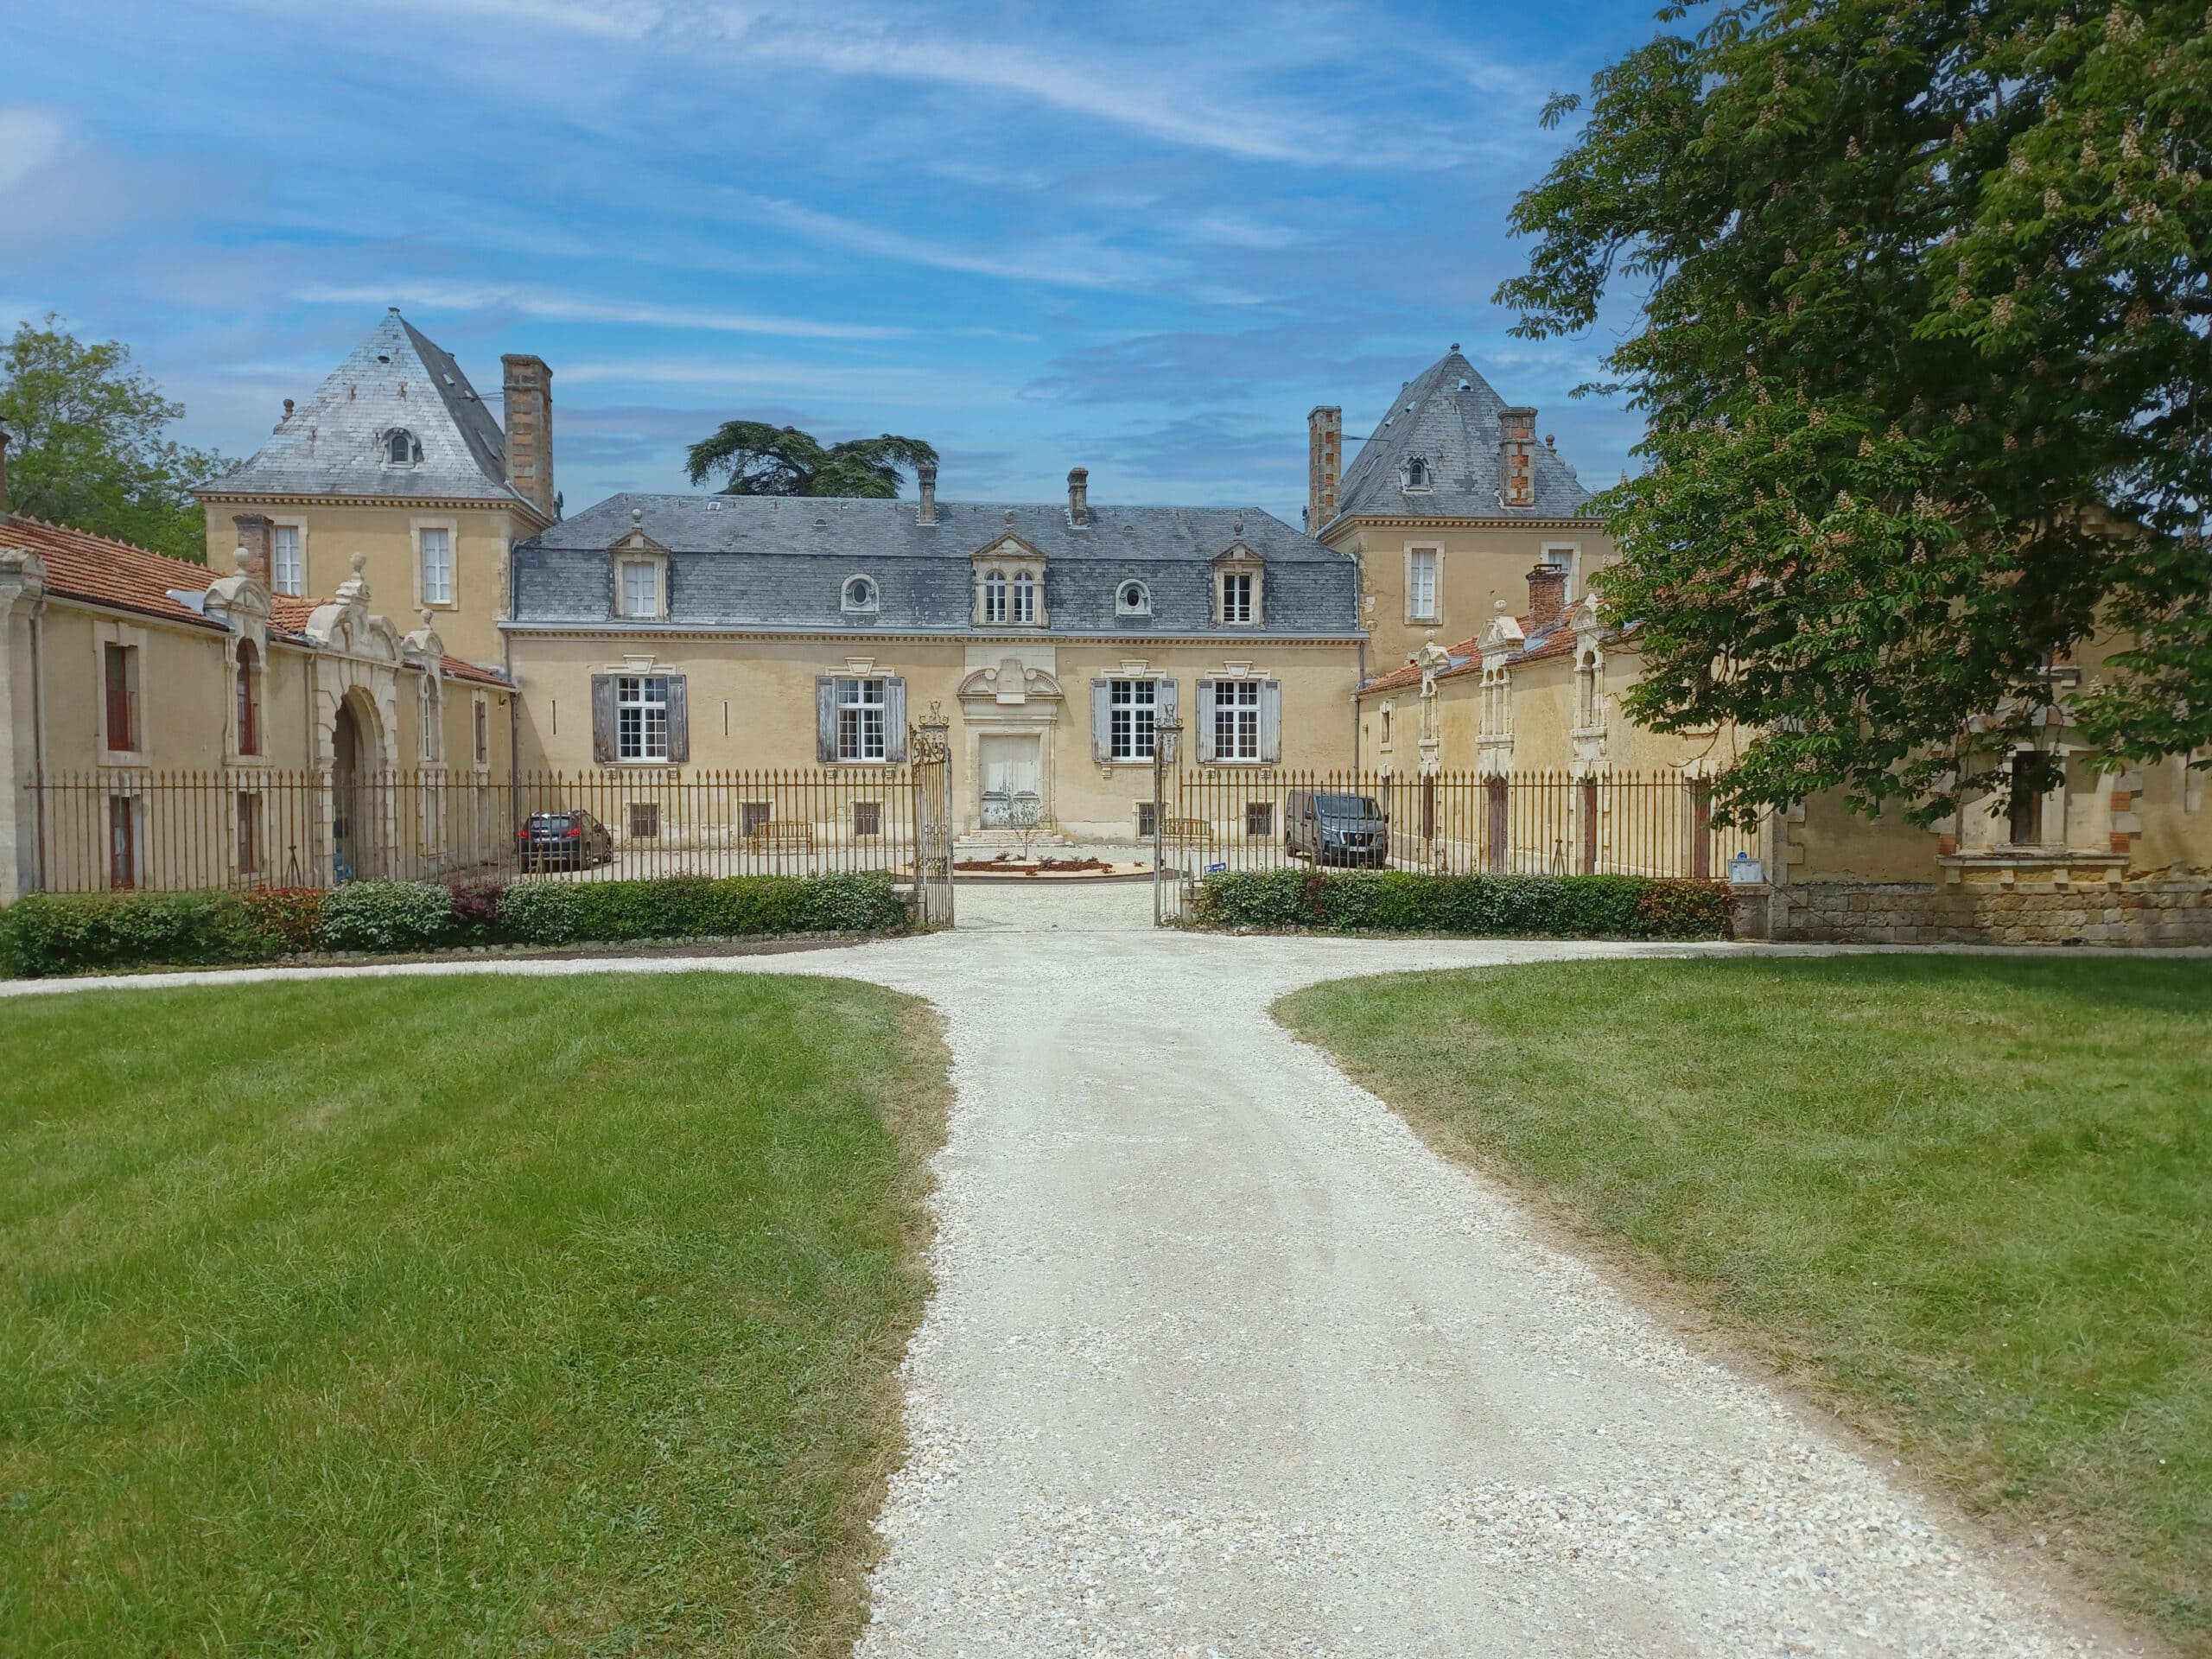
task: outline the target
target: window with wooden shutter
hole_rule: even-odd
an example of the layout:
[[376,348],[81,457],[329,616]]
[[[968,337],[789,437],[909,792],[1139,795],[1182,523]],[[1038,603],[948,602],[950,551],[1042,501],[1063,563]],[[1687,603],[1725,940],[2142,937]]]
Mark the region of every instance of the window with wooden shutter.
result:
[[664,758],[671,764],[682,765],[689,762],[688,681],[683,675],[662,676],[666,705],[666,746]]
[[907,758],[907,684],[903,677],[889,677],[886,682],[886,738],[885,758],[887,764],[904,764]]
[[138,747],[132,690],[134,647],[109,642],[104,647],[105,747],[111,751],[134,751]]
[[1258,744],[1257,759],[1263,764],[1277,764],[1281,758],[1281,683],[1277,678],[1258,682],[1259,699]]
[[591,692],[594,759],[596,764],[609,765],[616,760],[616,696],[615,677],[610,674],[598,674],[591,677]]
[[827,765],[837,760],[838,722],[836,676],[822,676],[817,679],[817,763]]
[[1196,697],[1192,732],[1196,760],[1201,764],[1216,760],[1215,727],[1217,683],[1208,677],[1196,681]]

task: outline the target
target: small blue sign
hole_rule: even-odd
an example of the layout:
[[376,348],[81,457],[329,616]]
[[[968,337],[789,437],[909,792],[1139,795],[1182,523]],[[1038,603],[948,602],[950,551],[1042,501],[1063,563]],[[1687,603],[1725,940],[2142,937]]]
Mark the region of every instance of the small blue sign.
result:
[[1205,866],[1205,874],[1222,873],[1227,872],[1228,867],[1225,862],[1213,862]]

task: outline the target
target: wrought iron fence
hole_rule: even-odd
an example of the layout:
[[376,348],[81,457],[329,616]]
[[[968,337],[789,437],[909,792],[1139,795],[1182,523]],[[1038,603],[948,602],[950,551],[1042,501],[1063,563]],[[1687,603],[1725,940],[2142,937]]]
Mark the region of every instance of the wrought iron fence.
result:
[[880,766],[736,771],[677,770],[529,774],[510,782],[480,781],[469,772],[373,772],[353,776],[245,768],[204,772],[105,771],[48,778],[34,785],[41,887],[50,892],[279,887],[323,887],[357,879],[439,880],[486,876],[573,880],[684,874],[817,874],[876,870],[911,878],[925,807],[942,814],[944,761],[925,768]]
[[1760,830],[1715,827],[1707,780],[1678,772],[1611,772],[1582,777],[1546,772],[1491,778],[1464,771],[1422,776],[1211,768],[1179,773],[1169,782],[1163,854],[1185,874],[1283,868],[1386,868],[1427,873],[1611,874],[1720,879],[1738,852],[1759,856]]

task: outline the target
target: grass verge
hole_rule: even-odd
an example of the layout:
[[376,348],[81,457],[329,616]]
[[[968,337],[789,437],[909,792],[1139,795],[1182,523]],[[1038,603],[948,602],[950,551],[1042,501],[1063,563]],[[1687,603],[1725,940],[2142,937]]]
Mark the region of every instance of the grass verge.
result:
[[913,1001],[845,982],[706,975],[364,981],[35,998],[11,1003],[0,1100],[0,1650],[9,1653],[823,1655],[848,1650],[862,1622],[870,1519],[898,1450],[896,1364],[925,1296],[925,1158],[940,1137],[947,1066],[932,1015]]
[[2050,1547],[2193,1655],[2212,1655],[2212,963],[1939,957],[1570,963],[1338,982],[1287,997],[1276,1013],[1406,1115],[1437,1147],[1535,1192],[1573,1226],[1666,1276],[1725,1325],[2008,1529]]

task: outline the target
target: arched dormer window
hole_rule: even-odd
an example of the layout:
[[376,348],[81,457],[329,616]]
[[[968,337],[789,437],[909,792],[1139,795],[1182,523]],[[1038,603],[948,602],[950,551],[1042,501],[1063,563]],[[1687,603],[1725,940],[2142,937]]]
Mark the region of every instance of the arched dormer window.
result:
[[1148,589],[1143,582],[1133,580],[1121,583],[1116,594],[1116,613],[1124,616],[1149,616],[1153,611]]
[[876,584],[869,576],[854,575],[846,580],[842,591],[841,608],[847,613],[874,613],[879,608],[879,591]]
[[252,641],[239,640],[236,654],[236,696],[237,753],[242,756],[257,755],[262,752],[259,726],[259,652]]
[[1018,574],[1012,583],[1011,622],[1019,625],[1033,625],[1037,620],[1037,586],[1034,577],[1025,570]]
[[983,622],[987,625],[1003,625],[1007,620],[1008,584],[1004,571],[994,569],[986,575],[983,583]]
[[384,459],[387,465],[405,466],[419,463],[422,458],[421,446],[411,432],[403,428],[393,428],[386,433],[384,439]]
[[1404,466],[1404,487],[1410,491],[1428,490],[1431,486],[1429,465],[1424,457],[1416,455],[1409,458]]

